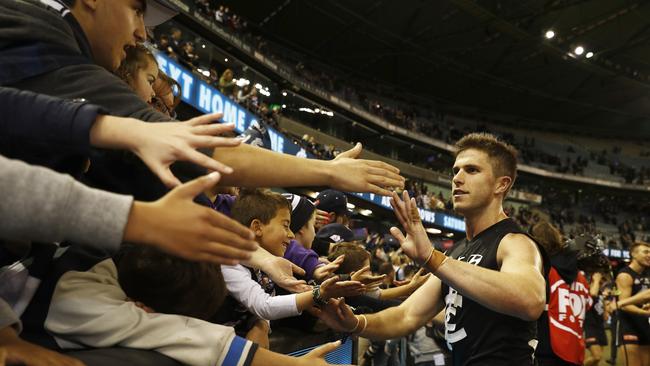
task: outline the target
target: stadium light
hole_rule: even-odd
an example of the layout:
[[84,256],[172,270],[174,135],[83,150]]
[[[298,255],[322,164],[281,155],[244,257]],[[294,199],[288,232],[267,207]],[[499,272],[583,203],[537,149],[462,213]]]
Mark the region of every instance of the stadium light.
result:
[[551,39],[555,37],[555,32],[552,30],[547,30],[545,34],[545,36],[547,39]]
[[578,46],[574,49],[574,53],[579,56],[583,54],[584,52],[584,47],[580,46]]
[[283,96],[287,96],[287,92],[282,92],[282,94]]
[[434,228],[427,228],[426,231],[427,233],[435,235],[440,234],[442,231],[438,229]]
[[594,53],[590,51],[591,52],[587,52],[585,56],[588,60],[590,58],[593,57]]
[[228,62],[229,61],[227,57],[226,59],[225,57],[224,62]]

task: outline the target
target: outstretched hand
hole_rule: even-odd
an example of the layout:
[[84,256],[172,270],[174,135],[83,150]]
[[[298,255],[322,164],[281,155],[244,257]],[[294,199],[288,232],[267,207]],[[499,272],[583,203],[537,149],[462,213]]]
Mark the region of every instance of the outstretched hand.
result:
[[301,276],[305,276],[305,271],[301,268],[285,258],[274,256],[265,261],[262,270],[270,277],[273,282],[284,289],[293,293],[299,293],[311,290],[311,286],[307,285],[306,281],[295,279],[294,274]]
[[318,281],[321,282],[332,275],[339,267],[343,262],[346,256],[342,255],[331,262],[316,268],[313,273],[313,278]]
[[410,288],[411,292],[414,292],[421,286],[431,277],[431,273],[428,273],[422,276],[424,269],[420,268],[414,275],[411,279],[407,285]]
[[242,139],[218,137],[218,135],[234,130],[234,124],[224,124],[216,122],[223,116],[219,113],[200,116],[184,122],[145,123],[141,122],[133,124],[131,131],[133,141],[131,149],[167,187],[174,187],[182,184],[173,174],[170,169],[171,164],[177,161],[187,161],[212,171],[217,171],[223,174],[233,173],[231,168],[196,150],[202,148],[210,149],[218,147],[232,147],[240,144]]
[[405,189],[401,199],[397,194],[393,192],[390,201],[394,211],[395,215],[406,234],[406,237],[396,226],[390,229],[391,234],[398,240],[404,253],[416,262],[420,264],[424,263],[432,252],[433,248],[422,223],[416,203],[414,198],[410,198],[408,193]]
[[362,150],[362,145],[358,143],[351,149],[341,153],[334,159],[331,162],[334,174],[330,186],[335,189],[351,192],[368,192],[385,196],[389,196],[391,192],[390,188],[404,188],[404,178],[399,175],[399,169],[384,162],[372,160],[357,159]]
[[338,275],[328,279],[323,282],[320,287],[321,295],[324,300],[335,298],[350,296],[359,296],[365,292],[365,286],[361,282],[355,281],[341,281]]
[[370,270],[370,266],[366,266],[361,269],[352,273],[351,276],[351,280],[358,281],[362,283],[366,286],[367,290],[377,287],[382,283],[386,276],[385,274],[381,275],[374,276]]
[[155,202],[134,202],[128,219],[123,240],[152,245],[166,252],[189,260],[204,261],[220,264],[236,265],[241,260],[248,259],[258,246],[251,231],[236,221],[212,209],[193,202],[194,197],[217,183],[220,177],[219,173],[215,172],[186,183],[177,187]]

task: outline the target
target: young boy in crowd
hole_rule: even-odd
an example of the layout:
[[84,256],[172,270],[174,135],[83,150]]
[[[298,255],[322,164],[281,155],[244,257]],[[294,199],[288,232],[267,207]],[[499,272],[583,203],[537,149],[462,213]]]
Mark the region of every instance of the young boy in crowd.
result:
[[[350,281],[339,282],[337,277],[330,278],[319,285],[314,286],[312,291],[275,297],[274,283],[269,280],[265,273],[239,265],[231,266],[223,265],[222,270],[227,288],[230,294],[215,320],[221,323],[235,327],[237,334],[246,335],[257,326],[260,319],[271,320],[295,316],[315,305],[325,304],[329,298],[358,295],[364,291],[364,287],[360,282]],[[295,235],[291,230],[291,205],[287,199],[281,195],[267,190],[253,189],[242,189],[239,196],[232,209],[232,218],[251,229],[259,245],[275,256],[282,257]],[[262,345],[268,345],[268,339],[263,337],[257,340]]]

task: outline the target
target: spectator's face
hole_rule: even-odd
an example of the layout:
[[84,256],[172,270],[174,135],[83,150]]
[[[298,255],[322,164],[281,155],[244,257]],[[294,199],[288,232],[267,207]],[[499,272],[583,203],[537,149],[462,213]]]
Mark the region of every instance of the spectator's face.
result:
[[256,232],[259,244],[270,253],[276,256],[282,257],[289,244],[290,240],[294,238],[294,234],[290,229],[290,210],[287,208],[282,208],[277,212],[275,217],[266,224],[260,224],[260,228],[258,232]]
[[155,94],[153,86],[156,81],[158,77],[158,68],[155,62],[149,60],[146,67],[138,69],[138,70],[131,81],[131,86],[141,99],[148,103],[150,103]]
[[174,105],[174,97],[171,85],[161,78],[157,78],[153,86],[153,90],[157,98],[159,98],[165,105],[167,109],[172,109]]
[[98,0],[90,1],[78,0],[73,9],[73,13],[82,26],[91,46],[95,61],[99,65],[111,71],[115,71],[126,57],[126,48],[146,40],[144,21],[145,0]]
[[487,154],[481,151],[474,149],[469,149],[459,153],[453,167],[454,176],[452,180],[452,200],[455,211],[465,216],[474,213],[483,209],[490,204],[496,199],[495,191],[497,183]]
[[316,214],[315,210],[311,217],[305,225],[300,229],[296,235],[296,240],[300,242],[302,246],[308,249],[312,248],[312,243],[315,237],[315,230]]

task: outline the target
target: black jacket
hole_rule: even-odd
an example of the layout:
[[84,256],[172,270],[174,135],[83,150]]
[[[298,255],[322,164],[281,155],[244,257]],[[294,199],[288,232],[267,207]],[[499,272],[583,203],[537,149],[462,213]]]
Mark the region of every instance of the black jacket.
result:
[[[20,159],[32,164],[41,165],[74,176],[79,176],[86,158],[90,153],[89,134],[92,126],[102,108],[80,101],[67,101],[62,99],[11,88],[0,87],[0,154],[10,158]],[[70,159],[59,159],[62,155]]]
[[[59,0],[49,0],[55,3],[55,7],[47,6],[39,0],[0,0],[0,86],[8,86],[70,100],[80,98],[103,108],[111,115],[131,117],[147,121],[166,121],[170,118],[156,111],[136,95],[127,84],[107,70],[95,64],[89,43],[79,24]],[[133,195],[137,199],[147,201],[156,200],[169,191],[156,176],[133,154],[120,151],[102,151],[93,149],[91,156],[91,166],[83,181],[92,186],[114,192]],[[69,166],[80,157],[78,153],[72,152],[39,159],[46,159],[55,166]],[[180,166],[184,172],[178,176],[182,180],[189,180],[205,172],[193,165],[176,163],[172,167],[174,172]]]

